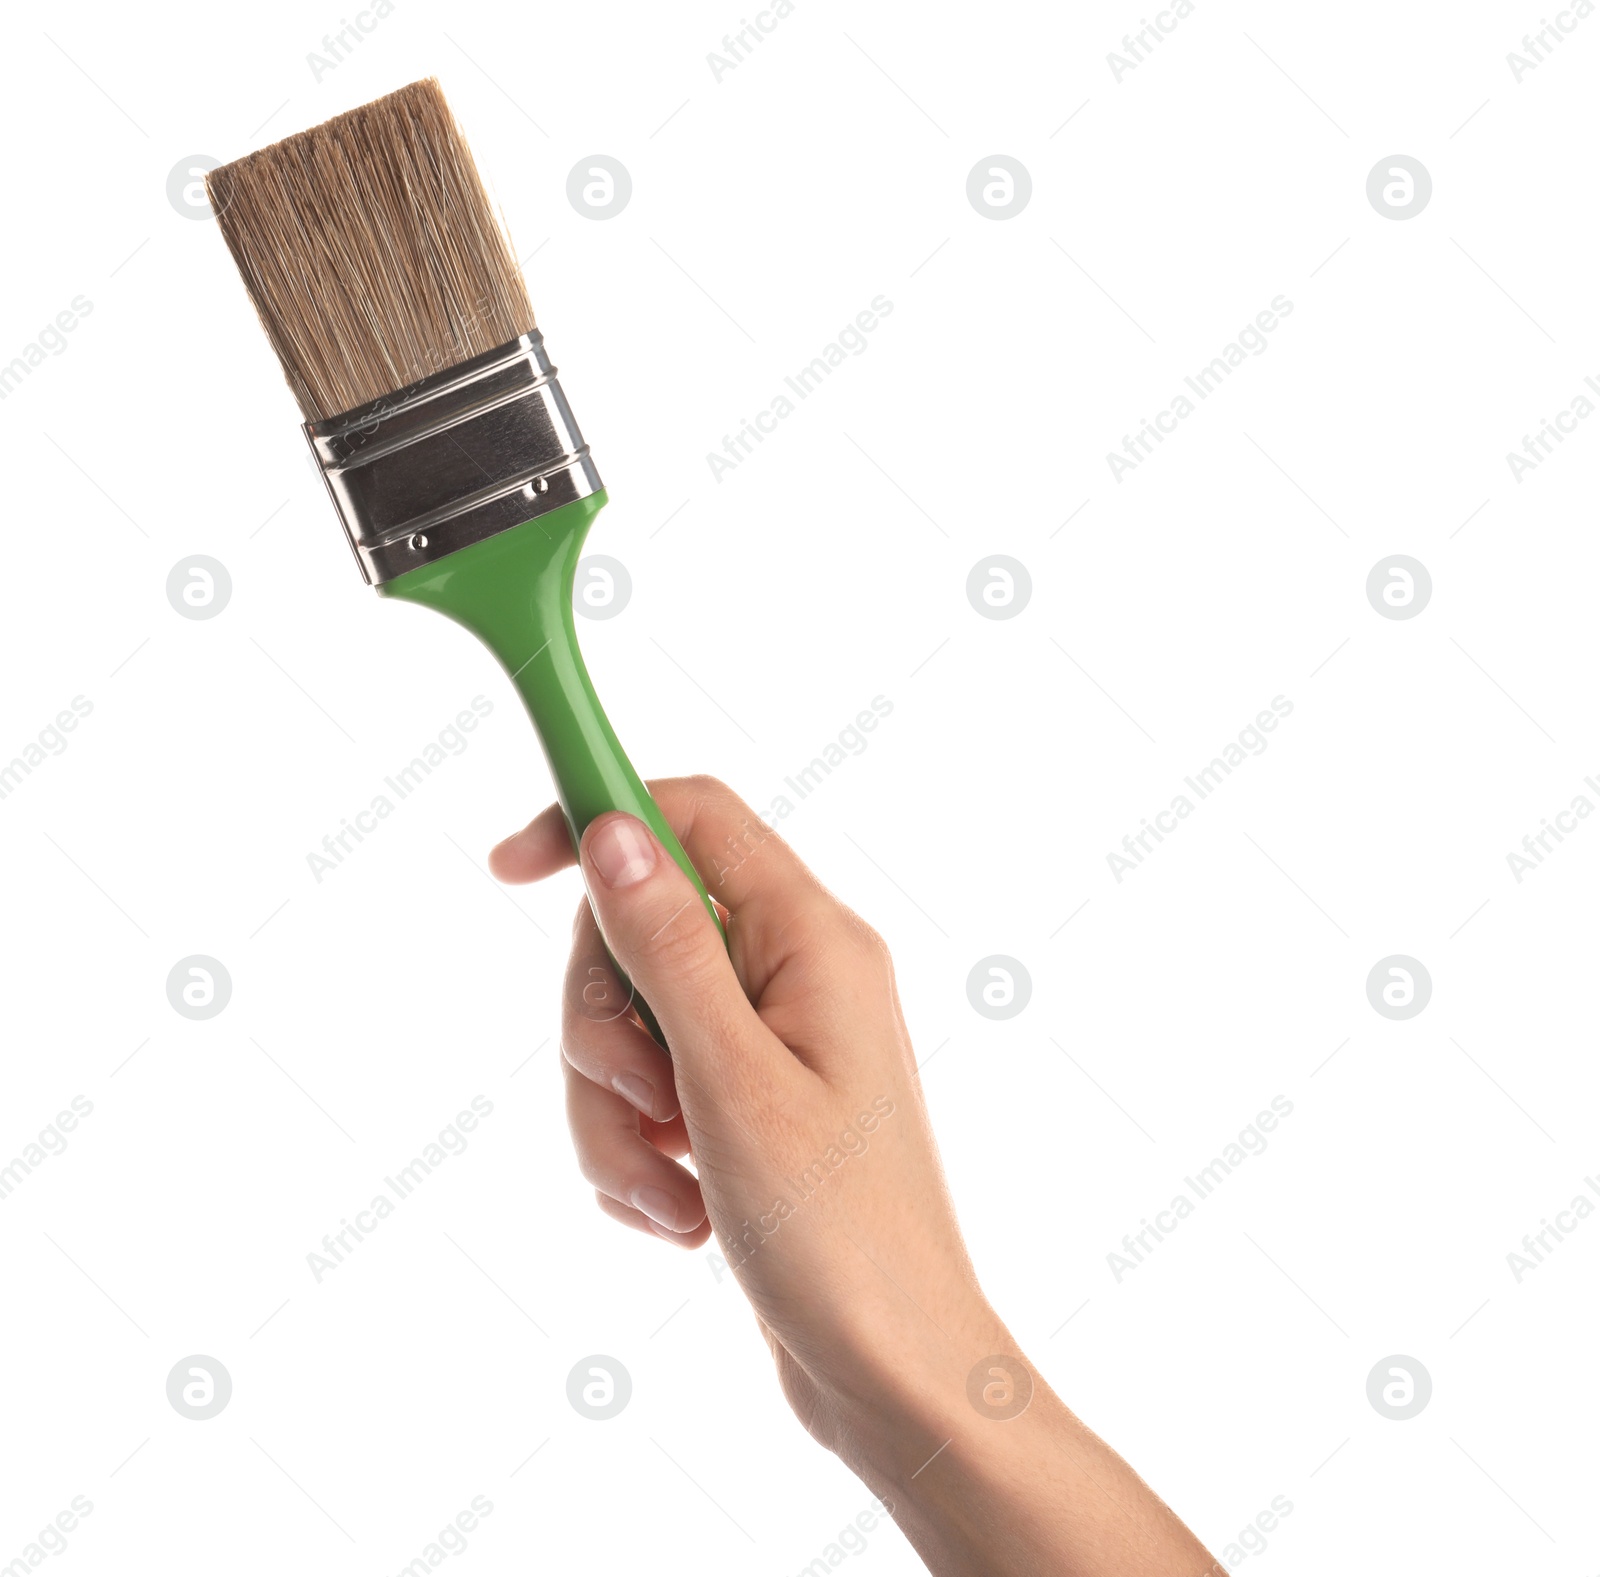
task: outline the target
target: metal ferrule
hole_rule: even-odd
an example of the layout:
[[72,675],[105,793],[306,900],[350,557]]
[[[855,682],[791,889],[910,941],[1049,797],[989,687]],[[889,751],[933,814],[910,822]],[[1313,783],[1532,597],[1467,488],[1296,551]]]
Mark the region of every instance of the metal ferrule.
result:
[[366,582],[376,585],[600,490],[602,484],[536,329],[507,344],[339,416],[306,425],[304,429]]

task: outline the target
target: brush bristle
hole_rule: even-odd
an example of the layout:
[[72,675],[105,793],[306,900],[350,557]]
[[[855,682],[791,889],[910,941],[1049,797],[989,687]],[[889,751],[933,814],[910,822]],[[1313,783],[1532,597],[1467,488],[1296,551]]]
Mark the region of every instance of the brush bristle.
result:
[[508,342],[534,328],[534,316],[516,259],[486,197],[473,161],[436,81],[428,78],[211,172],[206,184],[221,230],[295,397],[309,422],[336,416]]

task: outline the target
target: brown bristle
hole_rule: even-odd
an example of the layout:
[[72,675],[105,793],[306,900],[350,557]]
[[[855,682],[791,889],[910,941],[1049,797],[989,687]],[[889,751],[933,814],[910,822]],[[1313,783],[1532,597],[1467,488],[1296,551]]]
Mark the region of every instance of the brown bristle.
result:
[[428,78],[209,173],[207,187],[221,230],[296,399],[309,422],[341,414],[510,341],[534,328],[534,316],[516,259],[486,197],[473,161],[436,81]]

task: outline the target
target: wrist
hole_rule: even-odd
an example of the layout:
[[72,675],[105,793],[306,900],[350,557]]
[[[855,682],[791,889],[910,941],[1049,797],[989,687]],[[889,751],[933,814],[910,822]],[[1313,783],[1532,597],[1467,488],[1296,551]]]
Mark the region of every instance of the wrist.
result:
[[936,1577],[1030,1577],[1041,1569],[1065,1569],[1069,1545],[1061,1542],[1090,1486],[1083,1471],[1088,1457],[1103,1449],[1048,1387],[994,1311],[985,1304],[971,1308],[961,1326],[901,1346],[877,1359],[878,1391],[870,1403],[857,1402],[839,1432],[835,1450],[882,1502]]
[[847,1390],[835,1398],[845,1443],[838,1452],[859,1474],[895,1481],[918,1473],[931,1454],[948,1443],[974,1435],[979,1440],[1028,1413],[1044,1399],[1060,1408],[997,1313],[975,1289],[968,1297],[940,1306],[935,1314],[914,1310],[910,1321],[892,1327],[876,1321],[855,1345]]
[[885,1506],[935,1577],[1034,1577],[1039,1571],[1094,1570],[1141,1577],[1210,1570],[1207,1552],[1116,1453],[1068,1409],[1024,1356],[1006,1326],[986,1303],[975,1302],[956,1320],[897,1345],[879,1344],[873,1370],[879,1383],[874,1401],[854,1404],[833,1447]]

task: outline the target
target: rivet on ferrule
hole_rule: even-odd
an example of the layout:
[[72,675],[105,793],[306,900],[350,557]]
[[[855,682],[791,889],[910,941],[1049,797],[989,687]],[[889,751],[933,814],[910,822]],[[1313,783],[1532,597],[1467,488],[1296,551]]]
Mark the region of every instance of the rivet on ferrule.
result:
[[304,430],[366,582],[379,584],[602,489],[601,481],[545,350],[542,336],[536,329],[507,344],[341,415],[306,425]]

